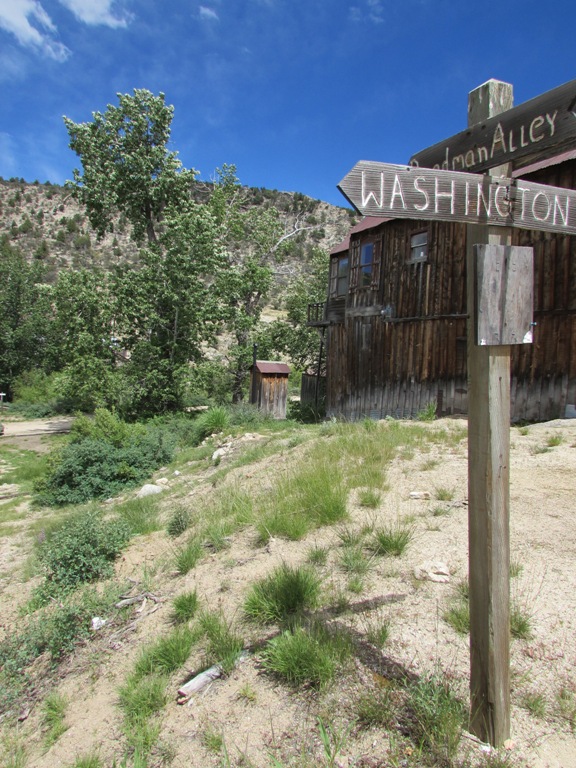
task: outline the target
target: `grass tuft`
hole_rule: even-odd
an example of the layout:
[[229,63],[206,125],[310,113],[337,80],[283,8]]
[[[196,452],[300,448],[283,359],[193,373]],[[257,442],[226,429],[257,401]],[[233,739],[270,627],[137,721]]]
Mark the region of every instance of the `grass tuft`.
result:
[[318,545],[315,545],[308,550],[307,557],[307,562],[312,565],[317,566],[325,566],[328,560],[329,550],[327,547],[323,547]]
[[444,613],[443,616],[444,621],[448,624],[459,634],[465,635],[469,633],[470,629],[470,615],[469,602],[462,600],[454,602]]
[[257,525],[260,542],[266,542],[273,536],[278,536],[292,540],[300,540],[312,529],[342,521],[347,516],[346,501],[348,492],[337,468],[324,458],[310,457],[310,460],[280,480],[274,493],[270,495],[266,511]]
[[173,510],[168,520],[167,527],[166,529],[169,536],[176,538],[186,531],[189,527],[191,522],[191,515],[189,510],[182,505],[178,505]]
[[194,633],[188,627],[178,627],[167,635],[159,638],[154,642],[144,647],[134,667],[134,675],[139,678],[154,674],[170,674],[184,664],[189,657],[192,647],[196,640]]
[[159,518],[159,504],[158,499],[154,496],[147,497],[131,499],[116,507],[115,511],[120,519],[124,521],[130,531],[131,535],[144,535],[161,529]]
[[204,551],[202,543],[197,537],[191,537],[181,550],[178,551],[175,557],[175,567],[179,575],[185,575],[194,568],[203,555]]
[[253,622],[263,624],[285,623],[302,614],[304,610],[313,608],[317,606],[321,582],[319,577],[314,570],[306,566],[294,567],[283,563],[265,578],[254,584],[244,604],[244,613]]
[[388,526],[374,530],[371,537],[368,542],[369,547],[376,555],[389,555],[398,557],[402,555],[413,537],[413,528],[398,524],[394,526]]
[[68,704],[67,700],[62,695],[53,690],[46,698],[42,707],[42,723],[46,731],[44,738],[44,745],[48,750],[68,728],[65,722],[65,717]]
[[532,636],[532,624],[530,615],[517,603],[513,602],[510,609],[510,631],[513,638],[527,640]]
[[225,674],[230,674],[242,652],[244,645],[244,640],[234,629],[221,613],[211,612],[206,611],[199,616],[198,621],[199,630],[205,638],[205,662],[207,666],[218,663]]
[[175,624],[182,624],[186,623],[192,619],[197,611],[198,603],[198,598],[196,590],[181,593],[173,601],[171,618]]
[[269,642],[262,655],[264,668],[294,687],[305,685],[318,689],[323,689],[332,681],[341,665],[351,657],[352,647],[349,638],[340,632],[331,632],[317,623],[309,628],[298,626],[292,631],[286,631]]
[[467,711],[463,703],[454,696],[447,681],[443,677],[432,675],[408,686],[406,706],[411,724],[411,736],[419,747],[426,750],[437,760],[450,764],[456,753],[467,716]]
[[541,693],[535,693],[531,692],[525,694],[522,698],[522,706],[534,716],[538,718],[545,718],[547,710],[546,697]]
[[366,508],[375,509],[379,506],[381,499],[381,493],[372,488],[360,490],[358,495],[359,501],[360,506]]

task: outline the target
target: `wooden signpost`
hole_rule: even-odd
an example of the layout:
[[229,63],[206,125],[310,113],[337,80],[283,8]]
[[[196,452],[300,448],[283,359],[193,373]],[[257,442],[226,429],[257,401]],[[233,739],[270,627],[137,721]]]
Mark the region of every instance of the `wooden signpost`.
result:
[[462,172],[419,168],[360,160],[337,186],[353,206],[363,215],[430,220],[455,221],[470,224],[482,224],[576,234],[576,191],[520,180]]
[[[413,156],[410,167],[361,160],[342,180],[338,187],[357,210],[364,215],[465,222],[467,226],[468,378],[468,467],[471,729],[479,738],[495,746],[501,746],[510,736],[510,593],[509,571],[510,345],[532,342],[532,248],[510,247],[512,227],[576,235],[576,192],[509,178],[515,168],[553,156],[576,143],[576,79],[512,110],[512,86],[492,79],[469,94],[469,129]],[[467,172],[489,170],[485,176]]]
[[517,169],[535,161],[556,155],[568,147],[574,147],[576,140],[576,79],[503,113],[494,113],[480,117],[476,114],[468,129],[414,155],[410,161],[410,165],[444,170],[483,171],[511,161]]

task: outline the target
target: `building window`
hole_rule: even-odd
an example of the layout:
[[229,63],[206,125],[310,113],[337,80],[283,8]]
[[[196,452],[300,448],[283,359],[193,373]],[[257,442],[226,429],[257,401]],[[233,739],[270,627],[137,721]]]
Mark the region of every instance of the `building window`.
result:
[[348,291],[349,279],[349,258],[347,254],[333,259],[331,265],[331,278],[330,295],[334,297],[341,297],[346,295]]
[[428,257],[428,234],[426,231],[412,235],[410,239],[410,246],[409,263],[417,263],[426,261]]
[[360,251],[358,288],[370,287],[372,280],[372,276],[374,265],[374,243],[368,243],[363,245],[362,246]]

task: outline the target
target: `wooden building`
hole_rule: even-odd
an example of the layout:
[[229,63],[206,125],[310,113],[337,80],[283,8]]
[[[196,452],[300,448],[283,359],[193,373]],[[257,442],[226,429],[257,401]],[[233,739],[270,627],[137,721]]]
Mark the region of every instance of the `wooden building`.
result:
[[[327,301],[325,305],[310,305],[309,325],[325,328],[327,415],[351,419],[414,416],[434,401],[438,415],[464,414],[467,410],[467,361],[466,228],[465,224],[367,217],[352,229],[346,241],[332,251]],[[511,421],[540,421],[576,414],[576,237],[515,228],[511,244],[534,247],[534,342],[512,347],[511,380]],[[515,176],[554,186],[576,189],[576,152],[570,152],[519,171]]]
[[266,413],[272,414],[276,419],[285,419],[286,415],[289,368],[285,363],[264,361],[256,361],[251,368],[251,380],[250,384],[251,402],[257,405],[259,409]]

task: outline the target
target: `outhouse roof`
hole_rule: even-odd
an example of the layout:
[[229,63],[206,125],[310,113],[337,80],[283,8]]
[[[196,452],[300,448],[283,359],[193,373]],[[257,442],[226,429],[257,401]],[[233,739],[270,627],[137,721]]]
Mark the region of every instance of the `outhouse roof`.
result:
[[279,362],[261,361],[256,361],[256,368],[260,373],[269,374],[283,374],[287,375],[290,373],[290,369],[288,365],[284,363]]

